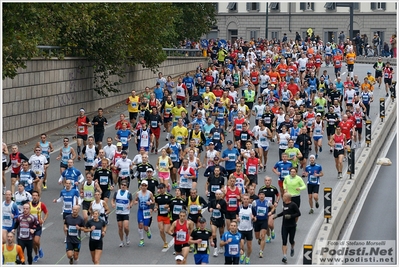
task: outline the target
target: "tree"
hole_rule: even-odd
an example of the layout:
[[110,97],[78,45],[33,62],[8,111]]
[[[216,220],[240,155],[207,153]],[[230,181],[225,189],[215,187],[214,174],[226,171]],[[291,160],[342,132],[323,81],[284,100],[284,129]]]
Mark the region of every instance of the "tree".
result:
[[[26,68],[25,61],[34,57],[51,55],[41,54],[37,47],[39,45],[61,46],[55,55],[61,59],[65,56],[70,56],[77,52],[86,57],[94,71],[94,77],[95,89],[100,95],[107,96],[109,92],[118,92],[117,85],[121,84],[125,67],[140,64],[145,67],[155,70],[167,57],[162,48],[176,45],[185,38],[197,38],[209,31],[214,22],[214,9],[212,4],[134,3],[3,3],[3,79],[7,77],[13,78],[18,74],[17,68]],[[199,12],[192,12],[193,7]],[[189,9],[190,17],[186,16]],[[112,75],[118,79],[111,79]]]

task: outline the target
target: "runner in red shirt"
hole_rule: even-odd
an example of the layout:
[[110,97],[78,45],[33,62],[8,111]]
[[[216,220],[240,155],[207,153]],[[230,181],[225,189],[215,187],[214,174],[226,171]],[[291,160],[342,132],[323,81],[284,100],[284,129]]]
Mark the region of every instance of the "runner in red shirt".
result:
[[258,171],[258,167],[259,165],[262,169],[263,167],[263,166],[259,159],[255,157],[255,151],[253,150],[250,151],[250,156],[247,160],[246,165],[246,173],[251,185],[255,188],[258,183],[258,179],[257,175]]
[[259,74],[258,69],[254,67],[253,69],[252,67],[252,70],[250,74],[250,79],[252,83],[255,87],[255,92],[258,92],[259,88]]
[[240,135],[242,131],[242,125],[245,121],[245,118],[242,111],[241,110],[237,112],[238,118],[234,120],[233,126],[229,129],[229,133],[230,132],[234,129],[234,137],[238,147],[241,140],[240,139]]
[[353,121],[348,119],[348,115],[346,114],[342,116],[342,120],[339,124],[342,134],[344,134],[346,139],[346,146],[344,150],[344,157],[343,161],[347,160],[346,159],[346,150],[350,148],[351,146],[351,140],[354,133],[355,127],[355,125]]

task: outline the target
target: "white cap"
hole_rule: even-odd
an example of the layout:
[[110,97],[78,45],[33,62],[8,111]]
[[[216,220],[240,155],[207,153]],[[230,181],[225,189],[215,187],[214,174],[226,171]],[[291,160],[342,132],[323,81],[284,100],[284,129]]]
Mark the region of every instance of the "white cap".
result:
[[86,111],[82,108],[81,107],[79,111],[81,112],[85,112]]
[[176,261],[179,260],[184,261],[184,256],[180,255],[176,255],[175,259]]
[[316,159],[314,158],[316,158],[315,155],[313,155],[313,154],[309,156],[309,159],[312,158]]
[[321,113],[317,113],[316,116],[321,116]]
[[141,184],[145,184],[148,185],[148,181],[147,180],[143,180],[142,179]]

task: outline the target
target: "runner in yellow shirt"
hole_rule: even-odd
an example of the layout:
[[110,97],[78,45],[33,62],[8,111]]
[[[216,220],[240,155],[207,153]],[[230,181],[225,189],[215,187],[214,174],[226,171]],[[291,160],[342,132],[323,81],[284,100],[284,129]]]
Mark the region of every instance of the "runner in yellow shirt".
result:
[[136,121],[139,110],[139,104],[140,100],[139,96],[136,96],[136,91],[134,90],[131,91],[131,96],[129,96],[125,103],[128,107],[129,114],[129,118],[132,125],[134,125]]
[[356,58],[356,54],[354,53],[353,49],[350,49],[348,53],[346,55],[346,59],[348,72],[351,78],[353,78],[353,71]]
[[177,100],[177,106],[173,107],[171,111],[173,118],[173,126],[174,128],[177,124],[178,119],[182,117],[181,113],[184,112],[187,114],[188,114],[187,110],[182,106],[182,102],[181,100]]
[[188,137],[188,132],[187,128],[183,126],[183,121],[180,117],[177,122],[177,126],[173,127],[172,132],[171,130],[171,135],[175,137],[176,138],[176,142],[180,144],[182,148],[182,151],[184,151],[186,142]]
[[202,96],[204,100],[207,96],[209,100],[213,105],[216,100],[216,97],[213,92],[210,91],[210,87],[207,86],[206,89],[206,91]]

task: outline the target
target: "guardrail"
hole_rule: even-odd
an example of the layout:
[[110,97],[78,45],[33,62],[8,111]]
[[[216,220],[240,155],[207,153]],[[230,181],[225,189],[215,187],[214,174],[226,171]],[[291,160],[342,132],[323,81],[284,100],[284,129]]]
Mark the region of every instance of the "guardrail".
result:
[[[39,55],[51,57],[54,56],[58,56],[61,54],[66,57],[85,57],[84,49],[76,47],[49,46],[45,45],[40,45],[36,47],[39,49]],[[202,50],[198,49],[171,48],[162,48],[168,57],[202,57]]]

